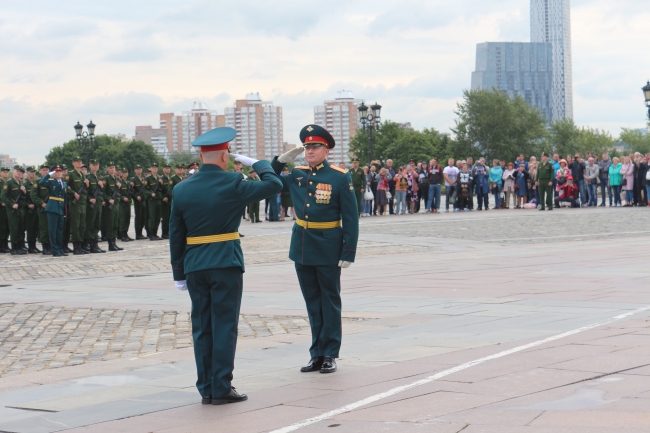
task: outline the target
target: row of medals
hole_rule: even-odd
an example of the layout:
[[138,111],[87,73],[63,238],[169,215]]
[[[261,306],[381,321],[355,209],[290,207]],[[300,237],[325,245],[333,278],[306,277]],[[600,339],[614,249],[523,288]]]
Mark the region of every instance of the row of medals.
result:
[[315,194],[316,204],[329,204],[330,202],[332,191],[332,186],[327,184],[318,184]]

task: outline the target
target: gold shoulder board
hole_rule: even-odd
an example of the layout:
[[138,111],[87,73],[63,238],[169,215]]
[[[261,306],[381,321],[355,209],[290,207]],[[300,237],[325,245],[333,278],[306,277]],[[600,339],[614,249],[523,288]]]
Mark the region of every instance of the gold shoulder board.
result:
[[298,169],[304,170],[308,170],[311,168],[308,166],[296,166],[293,168]]
[[348,172],[348,171],[337,166],[332,165],[328,166],[332,169],[342,173],[347,174]]

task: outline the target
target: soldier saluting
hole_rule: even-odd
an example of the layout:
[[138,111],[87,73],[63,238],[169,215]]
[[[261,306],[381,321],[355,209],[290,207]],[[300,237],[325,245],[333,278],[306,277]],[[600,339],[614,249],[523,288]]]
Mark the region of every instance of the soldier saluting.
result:
[[282,183],[267,161],[259,161],[243,156],[231,155],[246,165],[252,165],[261,178],[261,182],[246,182],[239,173],[226,172],[229,159],[228,143],[236,137],[236,131],[228,127],[220,127],[207,132],[196,139],[191,145],[201,147],[200,157],[203,164],[197,173],[175,186],[170,219],[170,243],[172,269],[176,287],[182,290],[188,290],[192,301],[191,320],[198,379],[196,385],[202,397],[202,403],[217,405],[247,400],[247,395],[238,393],[232,386],[237,330],[242,294],[244,263],[238,232],[243,211],[249,202],[258,201],[281,190]]
[[[296,224],[293,229],[289,256],[294,262],[301,290],[306,303],[312,334],[312,343],[310,349],[311,360],[300,372],[319,371],[323,373],[334,373],[337,368],[335,360],[339,355],[342,336],[341,314],[340,279],[341,268],[347,268],[354,261],[357,248],[359,215],[354,188],[350,175],[346,170],[329,164],[326,159],[331,149],[335,147],[335,140],[328,131],[317,125],[308,125],[301,130],[300,139],[304,146],[306,166],[296,166],[289,175],[281,177],[285,189],[291,193],[296,215]],[[286,164],[294,160],[304,150],[300,146],[274,159],[272,166],[277,174],[281,173]]]

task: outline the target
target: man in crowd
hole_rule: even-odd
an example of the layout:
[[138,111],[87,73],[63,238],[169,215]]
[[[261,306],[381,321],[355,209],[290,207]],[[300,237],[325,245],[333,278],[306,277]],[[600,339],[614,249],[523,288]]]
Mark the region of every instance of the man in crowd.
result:
[[154,163],[151,167],[151,174],[144,179],[144,194],[147,200],[148,214],[149,239],[152,241],[162,240],[162,238],[157,236],[157,232],[161,221],[162,203],[163,194],[161,190],[163,181],[157,177],[158,169],[158,164]]
[[586,165],[582,160],[580,154],[576,152],[575,156],[569,166],[572,173],[573,181],[579,192],[581,204],[587,204],[586,186],[584,180],[584,172]]
[[52,171],[44,176],[39,182],[39,186],[43,186],[47,188],[48,194],[47,206],[43,209],[48,221],[48,230],[50,237],[50,243],[53,257],[60,257],[68,255],[63,248],[65,204],[68,196],[66,192],[68,187],[63,178],[64,169],[62,165],[57,165],[52,168]]
[[25,197],[27,206],[25,212],[25,227],[27,234],[28,254],[34,254],[41,253],[43,252],[36,247],[39,231],[39,210],[33,200],[33,193],[38,187],[35,176],[35,167],[27,167],[27,179],[24,183],[27,192]]
[[86,178],[89,182],[88,191],[88,200],[86,212],[86,224],[85,241],[88,246],[89,253],[106,253],[98,245],[99,238],[98,237],[102,222],[102,212],[106,211],[103,205],[104,199],[103,194],[104,182],[100,179],[99,172],[99,162],[95,159],[90,159],[90,172]]
[[124,250],[116,244],[119,217],[120,197],[119,192],[121,185],[120,179],[116,178],[116,165],[112,162],[108,162],[107,167],[107,175],[104,179],[105,183],[104,194],[106,201],[103,211],[107,213],[106,224],[106,237],[109,247],[109,251],[119,251]]
[[452,205],[452,210],[457,211],[457,193],[456,189],[459,170],[454,164],[454,159],[450,157],[448,161],[448,165],[443,171],[443,176],[445,180],[446,194],[446,208],[445,212],[449,212],[450,199],[455,201]]
[[608,153],[604,152],[602,155],[602,160],[598,162],[599,172],[599,180],[601,188],[601,193],[602,199],[600,207],[606,207],[606,197],[610,198],[609,199],[609,206],[612,207],[613,201],[613,197],[612,190],[609,184],[609,169],[612,164],[612,161],[609,157]]
[[136,240],[142,240],[148,238],[143,235],[143,229],[147,226],[148,222],[146,218],[146,198],[144,194],[144,179],[142,175],[142,166],[138,164],[134,168],[134,175],[131,179],[133,195],[132,193],[134,205],[134,221]]
[[161,176],[162,182],[161,189],[163,196],[161,206],[162,230],[162,239],[169,239],[169,221],[171,209],[172,196],[172,192],[174,185],[173,181],[171,178],[171,167],[169,163],[166,163],[163,167],[163,175]]
[[87,254],[80,246],[84,240],[86,227],[87,193],[89,182],[82,173],[81,166],[83,165],[81,157],[77,156],[72,160],[73,169],[68,174],[66,182],[68,185],[68,201],[68,215],[67,217],[70,221],[70,231],[73,243],[73,255],[79,255]]
[[439,212],[440,208],[441,190],[441,185],[443,178],[443,174],[442,169],[438,163],[437,157],[430,160],[430,162],[427,177],[429,184],[429,193],[428,202],[430,211],[433,213]]
[[[38,221],[39,235],[42,246],[42,255],[51,255],[52,251],[50,243],[47,214],[44,212],[49,198],[49,191],[47,186],[41,185],[35,179],[31,194],[31,202],[35,205]],[[49,165],[43,164],[39,169],[41,179],[49,173]]]
[[[385,168],[387,169],[390,176],[390,180],[388,181],[389,189],[391,196],[390,200],[388,200],[389,204],[389,213],[394,215],[394,200],[396,188],[396,184],[394,178],[396,174],[396,170],[393,166],[393,159],[387,159]],[[379,168],[376,169],[379,170]]]
[[365,173],[363,169],[359,167],[359,159],[355,157],[352,161],[352,166],[349,172],[352,180],[352,184],[354,189],[359,211],[359,214],[361,214],[362,206],[362,197],[365,190],[366,180]]
[[[0,253],[9,253],[10,251],[8,244],[9,234],[8,216],[7,215],[6,205],[0,200]],[[0,167],[0,193],[4,190],[4,186],[9,179],[9,167]]]
[[12,177],[5,182],[2,188],[0,199],[5,206],[9,227],[11,243],[11,255],[22,255],[28,253],[24,245],[25,227],[24,214],[25,216],[26,199],[25,201],[27,190],[23,184],[24,178],[24,168],[16,164],[13,171]]
[[545,211],[545,204],[550,212],[553,210],[553,202],[554,194],[552,190],[554,185],[555,173],[554,166],[549,162],[547,153],[542,153],[542,160],[538,168],[537,180],[536,184],[538,188],[540,196],[540,211]]
[[594,163],[594,158],[589,157],[587,164],[585,168],[584,177],[584,181],[587,185],[589,198],[589,202],[588,207],[597,206],[597,190],[599,175],[599,166]]
[[134,240],[128,236],[128,232],[131,218],[131,207],[133,188],[129,179],[129,173],[128,168],[124,167],[122,168],[120,182],[121,183],[120,190],[120,199],[118,225],[118,239],[124,242],[129,242]]

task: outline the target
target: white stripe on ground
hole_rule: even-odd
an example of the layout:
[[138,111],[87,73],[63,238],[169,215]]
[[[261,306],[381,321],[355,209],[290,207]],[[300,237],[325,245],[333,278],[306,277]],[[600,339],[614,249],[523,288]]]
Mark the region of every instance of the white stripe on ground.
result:
[[270,432],[271,433],[287,433],[295,431],[299,429],[328,419],[351,411],[414,388],[427,384],[444,377],[452,374],[489,361],[500,358],[538,346],[573,335],[615,322],[645,311],[650,310],[650,306],[646,306],[614,317],[601,322],[596,323],[549,337],[545,339],[533,342],[465,363],[412,383],[394,388],[382,393],[377,394],[339,408]]

